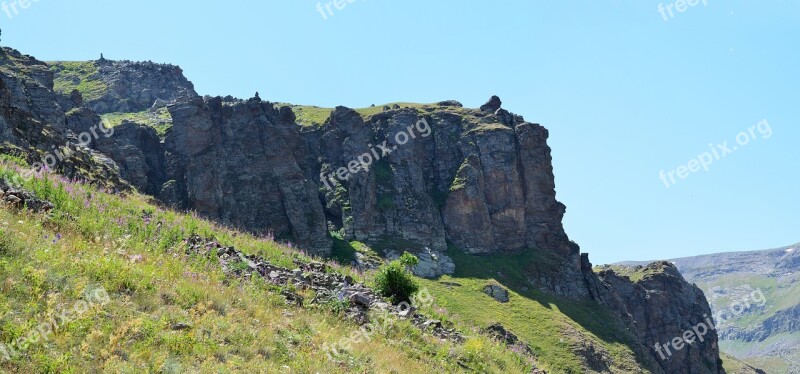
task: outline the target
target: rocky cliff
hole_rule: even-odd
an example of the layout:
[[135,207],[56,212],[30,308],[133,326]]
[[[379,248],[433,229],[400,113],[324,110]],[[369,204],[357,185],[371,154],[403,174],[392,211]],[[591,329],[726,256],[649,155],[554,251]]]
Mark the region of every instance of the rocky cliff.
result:
[[695,283],[705,291],[712,309],[714,318],[717,323],[721,349],[730,355],[748,362],[769,372],[800,372],[800,243],[791,246],[767,250],[723,253],[670,260],[690,282]]
[[[613,310],[625,321],[642,345],[642,349],[647,351],[653,359],[654,364],[666,373],[700,373],[704,372],[719,373],[724,372],[719,356],[718,335],[711,322],[712,312],[702,290],[686,281],[674,265],[668,262],[656,262],[635,268],[599,268],[596,277],[587,278],[594,299]],[[692,337],[685,339],[687,332],[694,333]]]
[[118,112],[130,113],[145,111],[154,105],[164,105],[182,99],[197,97],[193,84],[184,76],[181,68],[173,65],[148,62],[115,61],[102,58],[98,60],[85,62],[53,62],[48,64],[56,76],[55,89],[61,94],[72,97],[79,93],[87,106],[99,114]]
[[[129,175],[129,180],[159,180],[158,175],[168,175],[161,189],[146,187],[174,206],[191,209],[251,231],[274,230],[282,237],[294,240],[324,255],[330,252],[329,231],[342,232],[345,238],[361,241],[383,249],[446,251],[448,242],[471,254],[521,251],[532,248],[554,251],[572,259],[577,268],[577,246],[571,244],[560,223],[566,207],[556,201],[547,130],[499,108],[471,110],[449,102],[416,108],[398,108],[365,117],[351,109],[340,107],[333,110],[327,122],[318,128],[302,132],[291,109],[252,99],[246,102],[225,102],[220,98],[196,99],[169,107],[174,125],[167,133],[163,151],[167,158],[166,170],[151,170],[151,175]],[[126,170],[126,161],[118,156],[110,155]]]
[[[14,156],[23,159],[39,170],[48,169],[55,170],[69,178],[86,180],[107,187],[126,189],[128,184],[120,179],[116,166],[112,161],[102,154],[82,145],[78,139],[86,116],[97,117],[94,113],[77,110],[66,112],[58,103],[59,95],[53,91],[54,77],[47,64],[9,48],[1,48],[0,53],[0,153]],[[101,128],[97,127],[88,136],[89,140],[105,136]]]
[[[388,258],[404,250],[419,254],[428,275],[434,276],[454,271],[446,253],[458,251],[487,258],[499,254],[543,253],[542,261],[520,271],[528,277],[529,285],[545,292],[611,309],[634,335],[642,365],[651,372],[721,372],[715,334],[709,334],[706,342],[676,353],[673,360],[662,360],[651,346],[657,342],[667,342],[710,311],[701,292],[687,283],[672,267],[658,263],[639,280],[609,272],[596,273],[577,245],[569,240],[561,224],[566,207],[556,199],[547,129],[503,109],[499,98],[493,97],[479,109],[469,109],[452,100],[428,105],[402,105],[364,110],[336,107],[319,126],[299,126],[295,111],[289,106],[272,104],[257,97],[247,100],[197,97],[179,70],[154,65],[100,61],[77,66],[61,63],[53,67],[9,51],[3,72],[0,106],[4,109],[0,132],[13,149],[41,150],[66,139],[77,139],[101,125],[97,112],[146,110],[155,99],[176,100],[168,107],[173,123],[162,142],[153,128],[125,121],[108,136],[93,137],[81,146],[73,146],[86,164],[61,163],[58,170],[70,176],[80,173],[123,181],[175,208],[190,209],[225,224],[260,233],[272,232],[277,238],[319,255],[330,255],[334,238],[365,243]],[[52,91],[56,80],[63,90],[73,75],[87,74],[95,80],[79,80],[79,86],[60,95]],[[161,68],[172,82],[185,82],[168,88],[159,79],[143,78]]]

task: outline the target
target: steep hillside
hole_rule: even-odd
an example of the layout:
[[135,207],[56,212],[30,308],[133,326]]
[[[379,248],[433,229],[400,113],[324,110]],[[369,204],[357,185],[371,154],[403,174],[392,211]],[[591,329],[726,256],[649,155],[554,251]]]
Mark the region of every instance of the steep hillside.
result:
[[717,322],[721,350],[769,372],[800,373],[800,244],[787,247],[761,251],[726,253],[676,259],[671,260],[691,283],[695,283],[705,291]]
[[[5,67],[8,77],[24,76],[22,90],[6,84],[2,93],[11,103],[3,114],[8,142],[39,150],[50,145],[35,134],[19,132],[27,120],[39,123],[38,132],[70,140],[65,146],[96,161],[79,168],[109,190],[60,179],[34,162],[49,156],[27,151],[22,158],[5,156],[4,213],[9,220],[9,278],[18,283],[26,263],[57,281],[38,286],[36,295],[71,292],[93,282],[129,302],[112,313],[126,317],[103,320],[102,328],[65,332],[61,346],[71,354],[60,358],[51,345],[38,352],[47,362],[36,361],[28,353],[15,357],[14,370],[49,367],[97,370],[96,365],[110,365],[111,370],[158,370],[173,361],[194,370],[248,369],[279,364],[301,371],[327,371],[520,372],[540,368],[550,372],[582,372],[723,373],[715,332],[686,347],[673,346],[668,358],[652,347],[655,342],[670,342],[711,313],[702,291],[688,284],[671,264],[655,263],[629,276],[610,270],[595,273],[588,258],[565,234],[561,221],[566,208],[556,198],[547,129],[506,111],[496,96],[475,110],[450,100],[432,104],[395,104],[358,110],[336,107],[318,124],[326,109],[273,104],[256,97],[249,99],[196,97],[177,67],[140,63],[101,61],[50,66],[17,53]],[[412,269],[435,303],[404,314],[368,289],[377,267],[407,251],[420,260]],[[381,333],[381,338],[357,348],[342,346],[339,333],[318,336],[332,317],[348,317],[343,329],[366,326],[376,310],[389,310],[404,328]],[[38,312],[49,313],[46,306],[33,306],[28,287],[8,299],[15,314],[2,332],[16,343],[23,332],[9,327]],[[285,327],[280,316],[296,312],[274,307],[275,300],[292,303],[307,323]],[[163,90],[175,100],[166,106],[170,119],[160,134],[147,120],[163,117]],[[233,315],[255,321],[241,338],[225,335],[220,329],[240,330]],[[197,308],[228,287],[247,293]],[[51,169],[72,178],[73,162],[58,158]],[[319,348],[333,345],[345,351],[327,365]],[[199,282],[203,285],[177,295],[166,293],[170,286]],[[341,263],[333,266],[309,262],[305,252]],[[268,341],[274,349],[252,351],[265,339],[283,338],[292,331],[288,341]],[[132,240],[132,249],[114,250],[105,243]],[[63,244],[59,249],[37,245],[37,236]],[[62,260],[82,253],[91,256],[84,262]],[[213,309],[211,326],[198,320]],[[77,360],[88,356],[104,358],[96,364]],[[23,252],[25,241],[36,244],[34,251]],[[44,208],[27,214],[24,206]],[[96,336],[76,349],[75,342]],[[85,270],[111,264],[101,272]],[[119,348],[105,353],[101,344]],[[22,104],[37,109],[18,112]],[[156,197],[151,202],[137,192]]]
[[[330,277],[357,284],[341,289],[364,289],[357,282],[371,279],[340,267],[312,272],[313,259],[268,238],[258,238],[210,224],[193,216],[162,210],[140,195],[117,196],[45,172],[22,186],[45,202],[34,205],[31,197],[17,204],[12,196],[25,196],[24,190],[4,185],[23,165],[5,161],[0,162],[0,305],[0,371],[25,373],[88,372],[338,372],[507,372],[530,372],[532,362],[485,335],[471,332],[461,343],[437,337],[437,328],[418,325],[410,318],[380,315],[378,299],[370,303],[372,328],[345,318],[356,305],[346,301],[326,300],[318,287],[308,287],[287,270],[298,268],[299,276]],[[282,275],[271,281],[249,272],[249,259],[221,255],[235,247]],[[430,313],[437,304],[433,295],[430,304],[419,303],[424,313]],[[196,238],[209,238],[198,247]]]

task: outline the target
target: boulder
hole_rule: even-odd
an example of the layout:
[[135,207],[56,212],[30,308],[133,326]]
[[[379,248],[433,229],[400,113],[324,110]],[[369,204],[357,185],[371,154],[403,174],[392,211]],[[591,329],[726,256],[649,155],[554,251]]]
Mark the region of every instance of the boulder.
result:
[[498,302],[505,303],[509,302],[509,292],[504,288],[498,285],[488,285],[483,288],[483,292],[493,298]]
[[498,96],[492,96],[485,104],[480,107],[481,112],[485,112],[494,113],[501,108],[502,104],[502,102]]

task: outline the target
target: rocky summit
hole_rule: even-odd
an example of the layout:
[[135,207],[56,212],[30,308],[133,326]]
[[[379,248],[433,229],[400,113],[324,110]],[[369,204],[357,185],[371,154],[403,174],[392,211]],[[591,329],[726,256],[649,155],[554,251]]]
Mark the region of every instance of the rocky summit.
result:
[[[150,245],[165,246],[173,259],[182,256],[201,257],[222,269],[222,285],[245,280],[269,284],[294,307],[342,304],[345,318],[361,326],[369,324],[371,310],[389,310],[391,318],[408,319],[418,332],[476,352],[483,339],[513,352],[533,372],[578,372],[724,373],[716,330],[708,333],[701,342],[670,350],[669,358],[652,347],[657,343],[669,343],[713,313],[701,289],[687,282],[672,263],[658,262],[632,270],[594,268],[579,246],[570,240],[561,222],[567,208],[557,200],[548,129],[504,108],[500,97],[493,96],[477,110],[452,100],[431,104],[400,103],[363,109],[306,107],[265,101],[258,96],[245,100],[228,97],[200,97],[178,66],[107,60],[45,63],[6,47],[0,66],[0,138],[2,153],[30,164],[43,163],[69,181],[80,180],[124,197],[145,193],[158,208],[126,209],[148,229],[130,231],[134,224],[116,216],[116,225],[128,231],[121,238],[141,237],[140,249]],[[167,240],[161,230],[170,230],[166,211],[189,212],[242,236],[253,235],[359,272],[388,271],[384,264],[409,252],[417,262],[407,266],[442,300],[436,308],[408,311],[386,302],[375,289],[319,262],[296,262],[294,270],[221,243],[210,231],[204,237],[183,227]],[[64,205],[69,198],[32,185],[30,193],[4,183],[0,198],[17,207],[27,205],[43,216],[81,205]],[[165,109],[164,132],[135,119]],[[129,264],[146,263],[148,254],[131,254],[122,246],[108,256],[124,255]],[[791,329],[793,314],[789,310],[775,315],[770,326]],[[508,307],[510,318],[495,313],[488,321],[479,310]],[[173,320],[170,333],[193,331],[193,324]],[[744,339],[761,339],[758,330],[726,334]],[[106,122],[109,113],[136,114],[114,123]],[[137,295],[136,286],[127,283],[115,292]],[[441,321],[450,315],[446,308],[458,309],[458,323]],[[73,211],[63,224],[80,224],[79,211]],[[552,323],[557,332],[532,329],[538,323]],[[518,309],[548,317],[536,322]],[[50,202],[35,197],[37,191],[54,199]],[[462,360],[456,366],[467,372],[470,364]],[[87,210],[94,199],[81,195]],[[85,234],[98,243],[108,238]],[[97,215],[121,203],[105,205]],[[306,300],[307,292],[314,292],[313,303]],[[205,277],[187,272],[191,280]],[[178,304],[165,294],[161,299]],[[186,247],[177,252],[169,245]]]

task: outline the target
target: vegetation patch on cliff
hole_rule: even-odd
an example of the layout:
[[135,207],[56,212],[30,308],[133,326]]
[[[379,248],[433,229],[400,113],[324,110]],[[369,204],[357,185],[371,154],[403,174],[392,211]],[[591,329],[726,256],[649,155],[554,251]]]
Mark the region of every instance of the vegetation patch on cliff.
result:
[[82,95],[85,100],[92,100],[97,99],[104,95],[108,89],[107,84],[100,79],[98,69],[93,61],[72,62],[64,61],[48,62],[53,72],[55,73],[54,90],[64,94],[68,94],[77,89]]
[[101,116],[103,123],[106,127],[115,127],[126,121],[133,122],[151,127],[153,127],[162,139],[165,135],[167,130],[172,127],[172,119],[171,115],[165,106],[154,111],[145,111],[134,113],[112,113],[102,114]]

